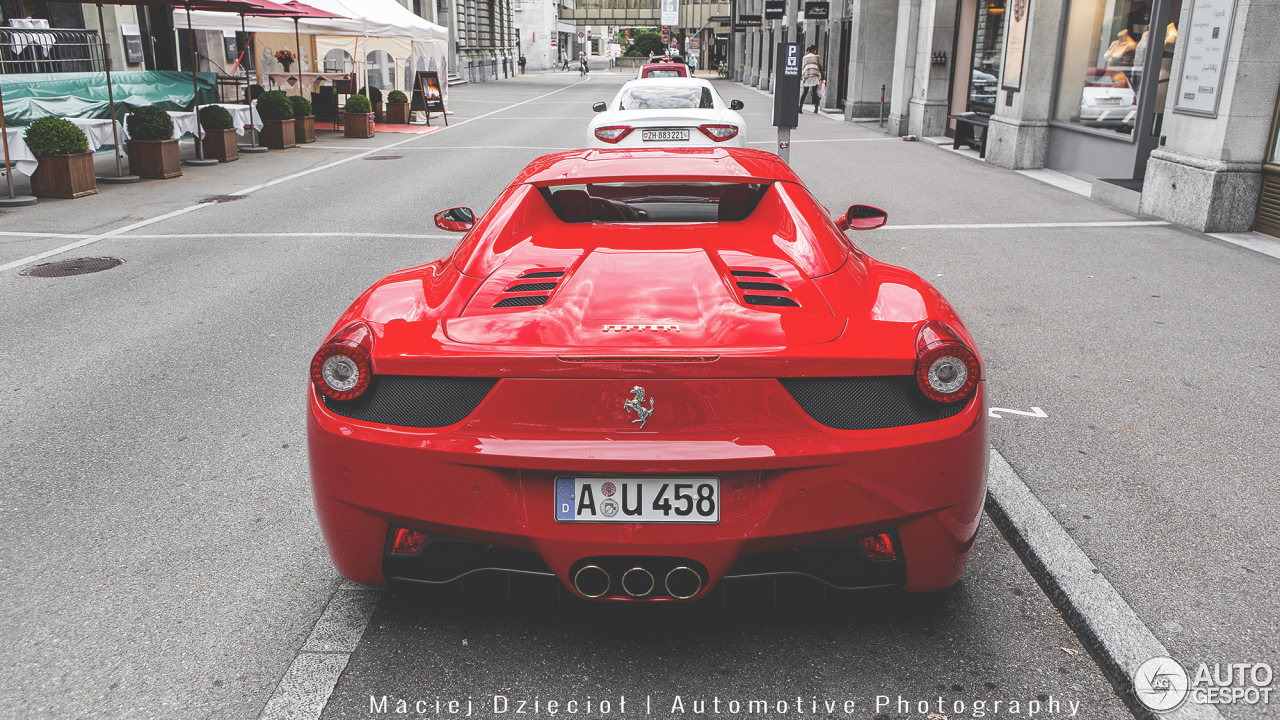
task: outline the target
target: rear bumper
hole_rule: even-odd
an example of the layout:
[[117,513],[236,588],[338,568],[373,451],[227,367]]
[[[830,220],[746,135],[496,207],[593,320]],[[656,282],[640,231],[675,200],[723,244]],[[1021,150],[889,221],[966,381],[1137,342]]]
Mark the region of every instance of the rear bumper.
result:
[[[927,592],[947,587],[962,576],[977,528],[984,499],[988,452],[985,382],[978,391],[964,411],[945,420],[879,430],[844,431],[827,428],[809,419],[781,387],[751,409],[768,418],[740,432],[633,433],[577,429],[495,437],[495,418],[507,416],[492,395],[465,421],[440,429],[410,429],[367,423],[331,413],[309,389],[308,437],[312,484],[318,516],[335,566],[344,576],[362,583],[384,583],[387,530],[392,524],[506,548],[535,558],[569,587],[571,572],[582,559],[603,556],[687,558],[706,568],[704,594],[726,575],[765,574],[781,567],[760,561],[774,551],[895,530],[905,565],[904,589]],[[557,523],[553,518],[555,477],[562,475],[681,475],[714,473],[721,481],[721,520],[715,525]]]

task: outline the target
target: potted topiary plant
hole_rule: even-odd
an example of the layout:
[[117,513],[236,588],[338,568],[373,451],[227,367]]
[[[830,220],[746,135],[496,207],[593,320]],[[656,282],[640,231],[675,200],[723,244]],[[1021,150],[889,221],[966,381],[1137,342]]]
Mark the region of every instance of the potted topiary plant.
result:
[[224,163],[238,160],[238,148],[233,118],[225,108],[215,105],[210,105],[200,108],[199,120],[204,132],[202,143],[205,156],[210,159],[216,159],[220,162]]
[[372,138],[375,133],[375,122],[370,103],[367,97],[358,94],[349,96],[344,107],[344,115],[345,137],[352,138]]
[[294,126],[294,114],[293,107],[287,95],[281,91],[266,91],[258,98],[256,108],[263,123],[262,136],[263,144],[272,149],[284,149],[296,147],[296,136]]
[[178,140],[173,138],[174,126],[171,118],[166,111],[154,105],[139,107],[126,118],[129,135],[127,150],[131,172],[141,177],[165,179],[182,176]]
[[302,144],[316,141],[314,112],[310,101],[301,96],[288,96],[294,114],[295,132],[296,142]]
[[392,124],[408,124],[409,120],[409,100],[404,92],[397,90],[393,90],[388,95],[388,103],[386,109],[386,115],[385,122]]
[[86,136],[76,125],[64,119],[52,117],[44,117],[33,122],[26,130],[25,141],[29,149],[39,159],[39,165],[31,179],[32,194],[38,197],[67,198],[77,198],[97,193],[93,154],[89,152]]
[[361,88],[358,94],[367,96],[371,102],[376,122],[384,122],[383,105],[383,95],[381,89],[376,87],[370,88]]

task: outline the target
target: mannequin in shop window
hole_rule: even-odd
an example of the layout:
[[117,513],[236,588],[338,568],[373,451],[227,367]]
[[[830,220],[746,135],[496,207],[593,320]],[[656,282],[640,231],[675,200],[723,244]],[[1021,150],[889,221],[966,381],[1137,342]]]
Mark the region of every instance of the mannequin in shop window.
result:
[[1105,59],[1108,68],[1117,66],[1128,67],[1133,65],[1137,44],[1131,36],[1128,30],[1122,28],[1118,32],[1115,40],[1111,44],[1106,52]]

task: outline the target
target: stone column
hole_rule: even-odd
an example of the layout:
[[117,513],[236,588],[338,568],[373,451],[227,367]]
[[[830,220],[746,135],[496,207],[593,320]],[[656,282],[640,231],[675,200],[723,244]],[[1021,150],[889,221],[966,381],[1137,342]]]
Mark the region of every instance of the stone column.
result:
[[1031,0],[1022,74],[1022,89],[1009,97],[1009,91],[999,90],[995,113],[989,120],[986,161],[990,163],[1012,169],[1044,168],[1046,161],[1049,132],[1048,122],[1055,79],[1063,0]]
[[893,135],[907,135],[910,109],[909,102],[913,94],[918,38],[921,0],[899,0],[895,39],[894,60],[891,99],[888,121],[889,133]]
[[[950,79],[949,68],[953,59],[956,11],[956,0],[922,0],[920,4],[919,28],[917,37],[915,71],[912,94],[909,103],[908,133],[923,137],[944,136],[949,111],[948,98]],[[934,53],[944,53],[947,60],[945,64],[935,65],[931,61]]]
[[[1244,232],[1252,229],[1262,183],[1261,167],[1267,150],[1280,80],[1280,54],[1275,46],[1280,35],[1280,0],[1238,0],[1216,119],[1173,113],[1184,54],[1180,47],[1175,54],[1162,129],[1164,144],[1150,155],[1141,197],[1141,212],[1204,232]],[[1188,28],[1192,3],[1185,4],[1179,28]]]
[[882,86],[888,102],[892,99],[893,78],[899,8],[898,0],[853,0],[848,90],[844,110],[847,119],[873,117],[879,117]]

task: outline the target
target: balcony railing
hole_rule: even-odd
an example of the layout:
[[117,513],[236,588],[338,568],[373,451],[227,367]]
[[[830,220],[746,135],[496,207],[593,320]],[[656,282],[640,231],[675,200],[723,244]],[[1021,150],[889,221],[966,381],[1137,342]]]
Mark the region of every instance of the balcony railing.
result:
[[97,30],[26,28],[0,28],[0,74],[73,72],[80,71],[103,71],[104,66],[99,35]]

